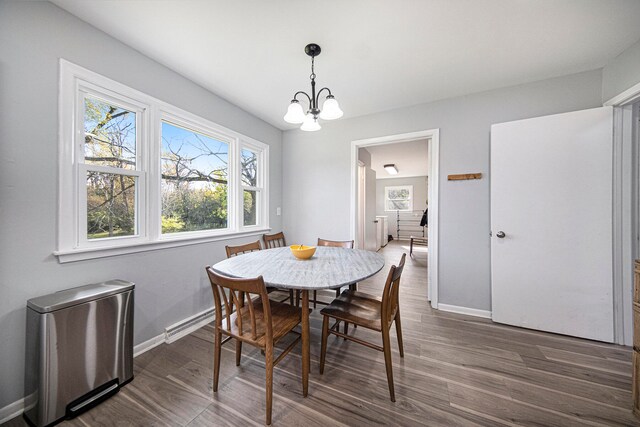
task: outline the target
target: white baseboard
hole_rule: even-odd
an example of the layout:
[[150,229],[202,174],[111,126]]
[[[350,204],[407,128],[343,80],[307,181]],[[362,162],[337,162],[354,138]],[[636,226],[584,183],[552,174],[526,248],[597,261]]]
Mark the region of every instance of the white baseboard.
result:
[[3,408],[0,408],[0,425],[22,414],[24,410],[25,398],[19,400],[8,405]]
[[145,352],[150,350],[165,342],[165,332],[159,335],[139,344],[134,347],[134,358]]
[[438,305],[438,309],[443,311],[474,316],[478,317],[487,318],[491,319],[491,311],[477,309],[459,306],[445,304],[439,303]]
[[[213,310],[209,309],[195,315],[189,317],[166,328],[165,332],[139,344],[134,346],[134,358],[164,343],[171,343],[187,335],[205,325],[213,320]],[[6,406],[0,409],[0,425],[22,414],[25,408],[25,397]]]
[[165,342],[169,344],[174,342],[207,324],[213,321],[214,317],[214,310],[211,308],[184,319],[170,326],[165,329]]

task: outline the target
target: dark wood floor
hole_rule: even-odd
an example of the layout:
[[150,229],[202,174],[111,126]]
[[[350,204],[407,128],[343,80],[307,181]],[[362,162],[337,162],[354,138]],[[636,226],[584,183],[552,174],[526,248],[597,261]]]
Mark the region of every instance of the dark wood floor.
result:
[[[403,276],[400,299],[405,351],[404,360],[399,357],[392,327],[393,363],[397,401],[393,404],[389,399],[382,353],[335,337],[329,337],[327,361],[324,376],[318,374],[321,318],[316,310],[311,314],[311,371],[308,397],[303,399],[301,388],[301,354],[299,346],[275,368],[273,422],[275,426],[392,425],[464,426],[469,425],[495,426],[502,425],[554,426],[640,425],[631,412],[631,352],[629,348],[494,324],[489,320],[431,310],[426,298],[426,254],[423,247],[408,262]],[[233,342],[224,345],[219,393],[212,394],[212,328],[207,326],[172,344],[159,346],[135,359],[135,379],[112,398],[78,418],[60,425],[97,426],[127,425],[156,426],[264,425],[264,367],[261,353],[246,346],[240,368],[235,366]],[[382,250],[388,264],[383,271],[360,285],[361,289],[379,295],[390,264],[397,263],[403,251],[408,253],[407,244],[394,242]],[[371,339],[378,336],[358,327],[356,334]],[[19,418],[8,425],[23,425]]]

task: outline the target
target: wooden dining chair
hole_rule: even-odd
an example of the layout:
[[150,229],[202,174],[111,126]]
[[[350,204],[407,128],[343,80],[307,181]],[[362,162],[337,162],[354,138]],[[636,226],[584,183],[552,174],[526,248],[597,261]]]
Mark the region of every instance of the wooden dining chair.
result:
[[[228,336],[225,340],[236,339],[236,366],[240,366],[241,358],[242,344],[246,343],[259,348],[264,352],[266,373],[266,424],[270,426],[272,415],[273,369],[293,348],[300,340],[301,334],[293,330],[302,320],[302,312],[300,308],[269,300],[262,276],[251,279],[235,279],[221,276],[214,272],[211,267],[207,267],[206,271],[210,280],[215,304],[214,349],[213,392],[217,392],[218,388],[222,340],[222,334]],[[274,345],[289,332],[298,335],[294,341],[281,352],[279,356],[274,359],[273,354]],[[252,294],[258,298],[251,298]]]
[[[351,249],[355,248],[354,247],[354,240],[342,241],[337,241],[329,240],[318,238],[317,242],[317,246],[350,248]],[[314,290],[313,295],[313,307],[316,308],[318,303],[327,305],[325,304],[327,303],[317,300],[317,291]],[[357,284],[348,285],[350,289],[355,290],[357,289]],[[336,297],[340,296],[341,288],[339,288],[335,290],[336,292]]]
[[286,247],[285,237],[282,231],[271,235],[265,234],[263,236],[264,247],[267,249],[282,247]]
[[[242,254],[262,250],[262,248],[259,240],[242,245],[234,246],[225,246],[226,253],[228,258]],[[288,290],[290,303],[292,305],[294,305],[294,294],[293,290]],[[269,287],[267,289],[268,293],[279,290],[280,289]],[[286,301],[286,299],[282,301],[279,302]]]
[[336,247],[349,248],[353,249],[354,247],[354,240],[342,241],[337,241],[329,240],[318,238],[317,245],[317,246]]
[[[395,397],[392,368],[390,336],[389,331],[393,322],[395,322],[400,357],[404,357],[399,306],[399,290],[401,275],[404,267],[406,255],[403,253],[399,264],[390,268],[382,295],[382,298],[357,291],[346,290],[330,304],[321,310],[323,318],[320,365],[320,374],[323,374],[325,362],[328,335],[332,334],[383,352],[391,401],[395,402]],[[382,346],[348,335],[348,323],[381,332],[382,336]],[[344,322],[344,333],[339,332],[339,325],[340,321]],[[329,317],[336,320],[333,326],[329,327]]]
[[235,246],[231,246],[229,245],[225,246],[226,253],[228,258],[242,254],[261,250],[262,248],[258,239],[257,241],[241,245]]

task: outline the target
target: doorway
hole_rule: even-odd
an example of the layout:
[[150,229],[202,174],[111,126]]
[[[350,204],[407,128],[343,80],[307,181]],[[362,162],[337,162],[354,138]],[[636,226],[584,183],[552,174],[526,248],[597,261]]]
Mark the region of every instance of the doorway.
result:
[[[426,252],[427,266],[427,296],[433,308],[438,308],[438,221],[439,181],[438,177],[439,163],[439,129],[423,131],[352,141],[351,152],[351,235],[358,247],[363,247],[366,236],[367,214],[362,212],[359,201],[361,200],[360,177],[360,161],[359,149],[364,148],[376,149],[374,147],[387,146],[394,144],[409,143],[421,140],[426,142],[427,155],[426,159],[428,180],[427,190],[428,210],[428,225],[425,238],[428,243],[428,248]],[[403,197],[392,197],[390,201],[388,195],[383,195],[384,199],[377,203],[378,207],[390,202],[397,203],[405,211],[420,211],[421,216],[426,206],[421,206],[422,202],[408,208],[405,201],[399,200],[405,198],[406,192],[398,192],[393,195]],[[389,234],[394,235],[398,230],[396,221],[389,225]],[[405,246],[410,247],[408,239]]]

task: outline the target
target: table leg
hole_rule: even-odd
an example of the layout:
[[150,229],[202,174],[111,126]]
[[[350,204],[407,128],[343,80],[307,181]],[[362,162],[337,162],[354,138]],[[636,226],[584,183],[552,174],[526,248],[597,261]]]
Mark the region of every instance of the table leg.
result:
[[308,390],[308,381],[310,366],[310,344],[309,307],[309,297],[308,290],[301,290],[302,302],[302,323],[301,327],[302,331],[302,372],[303,392],[303,396],[307,398]]

